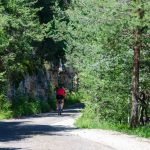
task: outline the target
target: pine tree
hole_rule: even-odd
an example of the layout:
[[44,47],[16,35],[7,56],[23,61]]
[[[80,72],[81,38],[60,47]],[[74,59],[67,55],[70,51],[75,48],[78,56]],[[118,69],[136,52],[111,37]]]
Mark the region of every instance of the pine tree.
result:
[[[92,0],[94,1],[86,0],[78,1],[74,0],[71,5],[68,9],[64,11],[60,11],[60,15],[65,13],[68,18],[69,18],[69,22],[62,21],[61,17],[56,17],[55,22],[56,26],[55,31],[53,34],[53,38],[57,41],[65,40],[67,44],[66,52],[66,56],[69,64],[73,66],[77,69],[79,73],[80,83],[80,88],[86,96],[86,100],[87,106],[84,114],[90,115],[87,112],[92,111],[93,116],[91,117],[100,120],[104,120],[116,122],[123,122],[127,123],[130,113],[131,104],[128,100],[131,99],[131,92],[132,82],[133,84],[138,81],[131,80],[133,57],[134,56],[133,49],[133,44],[135,49],[135,41],[136,37],[134,33],[135,33],[138,24],[143,27],[148,26],[149,22],[149,18],[147,16],[149,12],[148,5],[149,7],[150,3],[146,0],[143,2],[143,6],[146,10],[145,9],[145,17],[141,21],[137,15],[136,11],[138,6],[133,3],[135,2],[125,1],[115,1],[117,0],[108,1]],[[148,52],[147,50],[149,41],[144,34],[141,41],[143,50],[141,56]],[[136,80],[138,80],[138,63],[136,69]],[[139,84],[135,88],[138,96]],[[147,80],[145,77],[143,80]],[[131,121],[133,118],[131,115]],[[143,87],[142,83],[140,86]],[[138,97],[136,97],[137,102]]]
[[147,30],[145,33],[145,28],[147,28],[147,24],[146,26],[147,21],[145,17],[145,13],[150,12],[147,10],[145,10],[146,5],[144,3],[150,4],[148,2],[148,1],[137,0],[133,0],[133,7],[135,11],[135,15],[137,19],[136,20],[134,31],[134,44],[133,48],[134,52],[133,71],[132,80],[132,102],[131,115],[131,119],[130,126],[133,127],[133,128],[138,126],[139,122],[139,105],[138,107],[139,99],[139,81],[140,63],[140,52],[143,48],[147,49],[147,47],[145,47],[145,42],[143,42],[147,39],[145,37],[143,41],[143,35],[145,35],[147,34]]
[[36,15],[38,10],[34,8],[34,5],[36,1],[32,0],[25,1],[25,0],[10,0],[6,1],[2,1],[1,3],[2,13],[2,17],[6,18],[6,22],[3,26],[2,30],[5,35],[2,39],[0,55],[1,56],[2,66],[3,70],[0,70],[0,72],[5,72],[6,78],[11,82],[17,83],[15,84],[17,85],[23,78],[25,73],[27,73],[31,65],[29,64],[33,61],[32,59],[33,53],[34,55],[36,49],[37,48],[32,45],[37,41],[41,41],[43,37],[43,33],[39,24],[39,21],[37,15]]

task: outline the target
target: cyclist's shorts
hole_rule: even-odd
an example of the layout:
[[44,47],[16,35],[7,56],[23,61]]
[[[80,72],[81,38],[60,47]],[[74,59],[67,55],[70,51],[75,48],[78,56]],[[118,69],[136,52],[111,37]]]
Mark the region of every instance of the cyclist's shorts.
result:
[[64,96],[62,95],[56,95],[57,100],[60,99],[64,99]]

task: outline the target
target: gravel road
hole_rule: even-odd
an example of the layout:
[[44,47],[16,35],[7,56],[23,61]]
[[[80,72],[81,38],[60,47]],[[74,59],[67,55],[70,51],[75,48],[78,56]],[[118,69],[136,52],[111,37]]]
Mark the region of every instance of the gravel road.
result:
[[20,119],[16,119],[6,120],[0,121],[0,150],[150,150],[150,139],[135,137],[137,136],[131,136],[117,132],[113,131],[109,131],[97,129],[78,129],[73,126],[75,120],[80,114],[80,109],[76,107],[77,108],[65,109],[62,116],[57,116],[56,112],[50,113],[41,114],[34,116]]
[[74,120],[79,114],[79,109],[65,109],[62,116],[57,116],[57,114],[53,112],[54,113],[49,113],[37,115],[36,116],[19,119],[15,119],[7,120],[0,121],[0,150],[21,150],[19,149],[26,150],[114,150],[114,148],[105,145],[97,142],[92,141],[80,136],[72,134],[78,130],[73,125]]

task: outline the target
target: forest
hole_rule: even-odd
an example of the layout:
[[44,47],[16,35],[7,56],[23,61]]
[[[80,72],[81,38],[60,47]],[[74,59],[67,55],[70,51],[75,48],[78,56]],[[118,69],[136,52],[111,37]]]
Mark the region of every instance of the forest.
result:
[[82,117],[77,121],[79,126],[86,127],[91,123],[96,124],[104,123],[126,125],[132,128],[137,128],[140,126],[145,126],[149,129],[150,113],[150,42],[150,0],[60,0],[0,0],[0,108],[1,118],[9,118],[15,115],[24,115],[23,111],[29,114],[40,112],[44,112],[48,110],[49,105],[53,105],[51,101],[46,102],[23,96],[18,92],[10,100],[8,97],[8,86],[13,85],[16,90],[19,86],[20,82],[24,80],[26,74],[36,74],[40,68],[44,68],[46,61],[54,66],[58,66],[61,59],[64,66],[70,66],[76,71],[78,78],[78,87],[77,92],[85,105]]

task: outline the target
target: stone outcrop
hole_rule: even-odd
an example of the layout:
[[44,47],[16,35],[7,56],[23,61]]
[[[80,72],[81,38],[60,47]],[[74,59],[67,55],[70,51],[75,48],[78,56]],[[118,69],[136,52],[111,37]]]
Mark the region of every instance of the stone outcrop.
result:
[[28,73],[24,78],[24,80],[20,82],[19,86],[20,87],[16,89],[14,85],[9,85],[8,90],[8,97],[11,99],[15,94],[17,90],[18,90],[25,95],[29,96],[29,95],[33,97],[33,98],[37,98],[35,97],[45,100],[50,99],[54,99],[55,97],[55,87],[59,86],[57,85],[59,84],[63,84],[65,88],[69,89],[67,90],[72,90],[76,89],[77,85],[77,80],[75,71],[71,68],[66,68],[60,71],[59,68],[53,68],[49,66],[48,68],[46,65],[45,69],[39,69],[37,73],[35,74],[29,75]]

